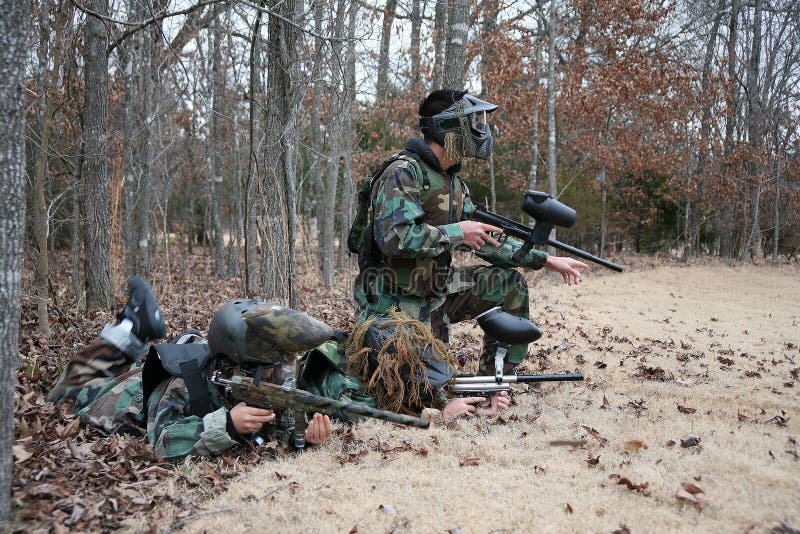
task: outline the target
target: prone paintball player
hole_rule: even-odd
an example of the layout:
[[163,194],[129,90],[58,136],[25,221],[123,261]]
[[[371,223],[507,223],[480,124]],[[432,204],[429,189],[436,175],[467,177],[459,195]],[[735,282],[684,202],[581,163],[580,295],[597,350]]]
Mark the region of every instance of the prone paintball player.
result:
[[[166,335],[166,325],[150,285],[141,277],[133,277],[128,284],[129,299],[117,317],[118,323],[104,327],[97,339],[68,363],[59,381],[47,397],[52,402],[71,401],[81,421],[106,433],[128,433],[139,436],[146,435],[159,459],[178,461],[187,456],[214,456],[242,443],[275,419],[274,411],[248,406],[242,402],[232,406],[220,389],[209,381],[207,376],[215,366],[235,367],[243,355],[232,350],[244,332],[242,318],[238,324],[228,311],[237,304],[231,302],[216,313],[209,327],[209,344],[204,343],[199,332],[191,330],[184,333],[173,343],[151,346],[150,341],[162,338]],[[305,430],[305,441],[310,444],[322,444],[333,434],[329,417],[315,413]]]
[[[423,139],[413,137],[408,140],[403,151],[387,159],[360,194],[358,214],[348,242],[350,250],[359,254],[359,274],[353,286],[357,323],[376,317],[387,317],[393,308],[428,326],[436,339],[448,344],[451,324],[471,319],[497,306],[516,316],[529,319],[529,294],[525,279],[515,268],[546,269],[560,274],[567,285],[581,282],[581,270],[588,267],[585,263],[568,257],[551,256],[534,248],[521,258],[514,257],[523,243],[501,234],[502,228],[467,219],[475,208],[466,185],[458,174],[464,157],[488,160],[493,150],[492,132],[487,117],[498,107],[462,91],[444,89],[431,92],[419,106],[419,121]],[[479,408],[482,396],[450,400],[443,409],[446,416],[472,413],[489,415],[507,408],[505,392],[491,395],[489,407]],[[497,344],[485,334],[478,374],[492,374]],[[455,249],[469,250],[490,264],[465,267],[453,267],[450,261]],[[509,371],[522,362],[527,354],[527,343],[509,347],[505,359],[505,371]],[[396,359],[389,358],[374,365],[365,375],[391,376],[382,366],[396,364]]]

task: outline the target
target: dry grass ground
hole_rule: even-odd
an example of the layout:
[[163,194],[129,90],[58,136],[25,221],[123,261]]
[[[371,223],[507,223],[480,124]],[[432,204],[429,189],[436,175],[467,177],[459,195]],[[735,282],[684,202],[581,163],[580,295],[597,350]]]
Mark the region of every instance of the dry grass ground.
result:
[[[263,529],[279,532],[575,532],[647,531],[764,532],[777,527],[800,529],[800,379],[800,268],[709,265],[659,267],[654,262],[621,274],[589,273],[580,287],[571,289],[540,273],[532,277],[534,318],[545,334],[531,350],[530,370],[547,368],[547,372],[582,370],[588,378],[584,383],[547,384],[528,392],[514,393],[516,404],[499,419],[462,419],[450,428],[440,425],[428,431],[401,428],[370,421],[338,434],[331,443],[290,458],[264,463],[231,484],[230,490],[205,504],[206,513],[189,517],[181,524],[186,531],[235,533]],[[675,497],[684,482],[702,489],[703,507]],[[690,434],[700,437],[699,445],[683,448],[680,441]],[[477,333],[475,327],[463,326],[457,333],[461,340]]]

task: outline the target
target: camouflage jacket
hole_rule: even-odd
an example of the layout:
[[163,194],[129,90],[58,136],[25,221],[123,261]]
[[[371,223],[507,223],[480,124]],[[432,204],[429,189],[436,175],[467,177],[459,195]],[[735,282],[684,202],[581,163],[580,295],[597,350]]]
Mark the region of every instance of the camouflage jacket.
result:
[[142,367],[118,349],[101,338],[76,356],[66,367],[59,381],[48,396],[48,400],[55,402],[70,400],[74,401],[73,410],[83,422],[107,434],[124,432],[147,437],[159,459],[178,461],[189,455],[217,455],[237,444],[238,435],[228,425],[228,403],[211,383],[206,380],[212,404],[216,409],[202,418],[190,414],[188,389],[182,379],[175,377],[162,381],[143,403]]
[[[401,294],[413,298],[434,298],[449,293],[451,252],[463,244],[464,235],[458,223],[466,219],[474,208],[467,186],[458,175],[459,166],[443,171],[435,155],[421,138],[410,138],[404,149],[419,156],[419,164],[411,158],[401,158],[392,163],[373,183],[371,201],[374,239],[382,255],[375,282],[379,287],[377,293]],[[512,238],[503,238],[500,247],[485,245],[474,253],[495,266],[541,268],[548,256],[543,252],[532,250],[521,263],[511,257],[523,244]],[[359,279],[355,287],[362,287]]]

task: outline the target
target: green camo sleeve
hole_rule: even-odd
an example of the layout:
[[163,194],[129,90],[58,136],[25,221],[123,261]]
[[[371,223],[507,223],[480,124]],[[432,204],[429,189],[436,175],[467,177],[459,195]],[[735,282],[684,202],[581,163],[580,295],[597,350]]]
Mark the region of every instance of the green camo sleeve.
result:
[[513,256],[522,246],[522,242],[509,236],[501,236],[498,240],[500,243],[500,247],[496,247],[490,244],[483,245],[475,254],[493,265],[506,268],[517,267],[522,267],[537,270],[543,267],[548,257],[547,253],[534,249],[529,251],[522,262],[515,261]]
[[232,447],[237,443],[226,431],[226,408],[222,407],[201,418],[193,415],[185,415],[185,409],[188,404],[188,393],[181,379],[173,379],[157,403],[151,398],[150,406],[156,405],[155,413],[151,410],[148,420],[148,439],[154,446],[156,456],[167,461],[178,461],[190,455],[203,456],[217,455]]
[[374,235],[376,243],[385,256],[394,257],[435,257],[460,245],[463,241],[463,233],[458,223],[434,226],[421,222],[425,214],[420,204],[419,188],[412,171],[405,165],[401,164],[377,182],[377,191],[373,198],[374,214]]

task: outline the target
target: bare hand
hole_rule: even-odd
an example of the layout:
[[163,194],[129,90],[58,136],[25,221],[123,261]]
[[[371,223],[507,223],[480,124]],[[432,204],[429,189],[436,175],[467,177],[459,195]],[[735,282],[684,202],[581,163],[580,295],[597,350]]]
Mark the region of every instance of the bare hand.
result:
[[588,265],[578,260],[572,258],[559,256],[548,256],[544,266],[547,270],[561,274],[564,281],[567,285],[574,285],[580,283],[581,279],[581,275],[578,269],[589,269]]
[[490,401],[489,406],[485,407],[481,406],[476,409],[475,414],[482,416],[493,416],[505,410],[509,407],[510,401],[507,391],[499,391],[490,395]]
[[333,431],[329,416],[315,413],[309,422],[305,432],[305,439],[307,443],[314,445],[322,444],[330,438]]
[[275,419],[274,411],[248,406],[242,402],[234,406],[230,411],[231,419],[236,430],[240,434],[247,434],[260,431],[264,423],[271,421]]
[[479,250],[486,242],[499,248],[500,244],[488,232],[502,233],[502,229],[494,226],[476,221],[463,221],[458,223],[464,234],[464,238],[463,243],[474,250]]
[[464,415],[474,414],[476,408],[475,404],[484,402],[486,399],[483,397],[457,397],[447,402],[442,411],[443,416],[447,420],[454,419]]

